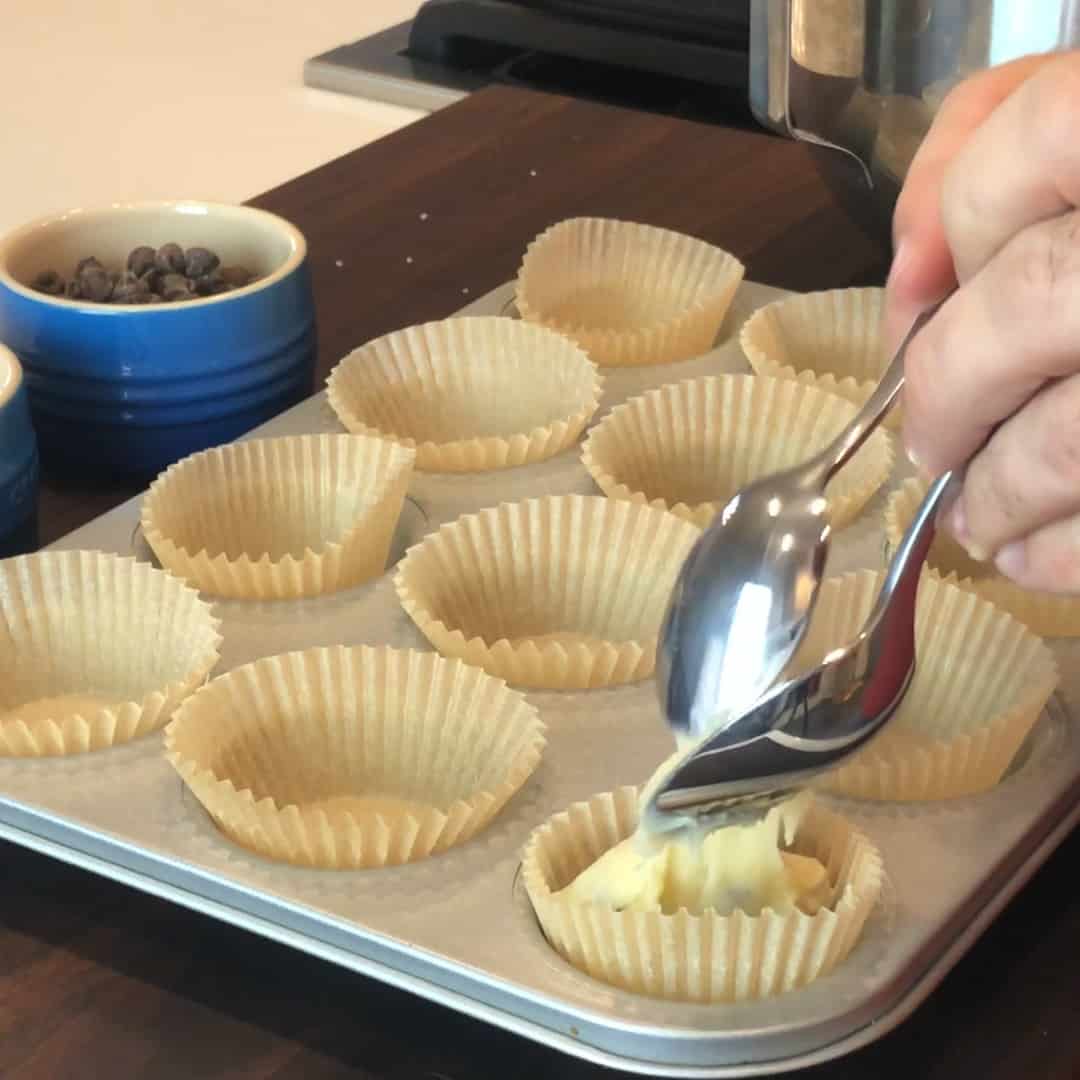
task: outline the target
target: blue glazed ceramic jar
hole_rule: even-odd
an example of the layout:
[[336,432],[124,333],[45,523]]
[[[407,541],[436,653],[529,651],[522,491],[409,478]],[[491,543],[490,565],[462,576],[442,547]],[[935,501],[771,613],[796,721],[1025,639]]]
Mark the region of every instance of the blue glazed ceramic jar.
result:
[[[275,215],[247,207],[197,202],[157,202],[74,210],[24,226],[0,240],[0,340],[14,351],[22,364],[43,463],[69,476],[81,476],[149,478],[182,456],[231,440],[311,394],[317,341],[306,242],[297,228]],[[258,275],[257,281],[233,291],[180,303],[135,305],[101,304],[44,295],[30,285],[47,268],[69,277],[78,261],[93,254],[108,269],[123,269],[129,251],[142,244],[157,248],[167,242],[210,248],[228,265],[240,265]]]
[[31,423],[28,399],[19,363],[11,351],[0,345],[0,559],[33,551],[38,545],[37,501],[38,493],[38,456],[34,431]]

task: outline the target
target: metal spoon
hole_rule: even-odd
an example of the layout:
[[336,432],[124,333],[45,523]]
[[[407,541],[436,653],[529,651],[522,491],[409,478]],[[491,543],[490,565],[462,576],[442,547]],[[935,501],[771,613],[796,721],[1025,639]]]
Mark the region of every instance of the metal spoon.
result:
[[920,572],[935,533],[938,510],[945,510],[960,488],[959,475],[951,472],[942,475],[929,489],[897,549],[871,611],[853,642],[829,652],[816,668],[778,684],[726,726],[703,738],[676,762],[646,793],[644,813],[653,827],[661,830],[690,824],[707,827],[756,819],[818,774],[834,766],[864,745],[896,711],[912,679],[916,658],[914,631],[915,606]]
[[723,726],[757,699],[782,671],[802,638],[815,603],[826,560],[831,532],[824,493],[828,481],[860,448],[895,401],[903,384],[903,360],[909,342],[936,311],[936,305],[915,320],[869,400],[826,449],[800,466],[764,478],[742,489],[728,502],[696,542],[678,575],[660,632],[657,660],[657,683],[664,717],[677,734],[694,738]]

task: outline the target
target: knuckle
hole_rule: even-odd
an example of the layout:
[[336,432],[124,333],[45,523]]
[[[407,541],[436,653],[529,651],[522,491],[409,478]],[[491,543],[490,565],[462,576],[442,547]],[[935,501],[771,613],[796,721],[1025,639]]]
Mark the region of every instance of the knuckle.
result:
[[1016,236],[1006,245],[1002,268],[1007,280],[1020,290],[1019,297],[1015,296],[1032,318],[1051,326],[1075,321],[1076,292],[1080,277],[1080,215],[1074,212],[1029,228]]
[[1051,156],[1064,152],[1074,143],[1077,124],[1080,119],[1080,59],[1073,54],[1056,59],[1040,70],[1029,82],[1032,97],[1031,114],[1039,119],[1035,130],[1037,138],[1041,139]]
[[1015,455],[992,438],[989,444],[970,463],[964,481],[964,504],[972,537],[988,548],[994,548],[1006,539],[1014,536],[1027,520],[1030,510],[1027,486],[1020,482],[1014,467]]
[[1028,561],[1040,581],[1045,587],[1059,592],[1080,593],[1080,519],[1074,518],[1062,527],[1049,529],[1043,534],[1037,533],[1027,540]]
[[1051,415],[1039,427],[1039,457],[1043,466],[1053,476],[1064,482],[1063,486],[1071,490],[1080,489],[1080,380],[1074,378],[1058,383],[1053,387]]
[[955,251],[962,247],[965,238],[978,229],[974,227],[985,218],[981,185],[973,182],[962,154],[946,168],[941,185],[941,217],[945,233],[951,249]]

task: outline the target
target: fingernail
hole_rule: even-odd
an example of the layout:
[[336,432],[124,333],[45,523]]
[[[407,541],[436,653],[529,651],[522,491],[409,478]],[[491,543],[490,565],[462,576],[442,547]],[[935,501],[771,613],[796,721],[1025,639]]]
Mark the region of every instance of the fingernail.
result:
[[916,448],[909,443],[905,442],[904,446],[905,454],[909,462],[917,471],[920,475],[924,474],[924,469],[920,455]]
[[1016,541],[1005,545],[998,552],[994,560],[997,568],[1003,575],[1015,580],[1022,576],[1026,567],[1026,551],[1023,541]]
[[888,283],[892,283],[897,278],[903,274],[907,262],[910,257],[907,253],[910,249],[904,237],[902,236],[895,239],[895,243],[894,252],[888,276]]
[[948,514],[946,525],[952,536],[961,544],[965,544],[968,539],[966,514],[961,495],[955,501]]
[[981,562],[988,560],[988,553],[970,537],[965,509],[962,496],[956,500],[950,511],[946,522],[948,530],[954,538],[965,550],[972,559]]

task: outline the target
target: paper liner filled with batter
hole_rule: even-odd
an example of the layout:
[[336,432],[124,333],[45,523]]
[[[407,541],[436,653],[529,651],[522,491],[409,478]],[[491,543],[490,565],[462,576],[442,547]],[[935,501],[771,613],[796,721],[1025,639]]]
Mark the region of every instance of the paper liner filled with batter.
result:
[[[822,788],[865,799],[909,801],[936,800],[978,793],[994,787],[1006,772],[1058,682],[1058,668],[1049,647],[1022,622],[968,590],[925,571],[919,585],[915,625],[917,662],[912,682],[898,710],[879,735],[841,767],[821,779]],[[808,670],[829,651],[852,640],[872,606],[881,578],[876,572],[862,571],[824,580],[807,636],[791,664],[792,671]]]
[[351,432],[381,434],[415,448],[417,469],[438,472],[467,472],[505,468],[544,460],[573,445],[598,406],[603,382],[595,366],[573,341],[546,328],[495,316],[454,318],[402,329],[374,340],[348,354],[331,373],[327,386],[328,400],[342,424]]
[[[884,290],[880,288],[850,288],[789,295],[761,307],[746,320],[740,332],[740,345],[755,372],[789,378],[836,393],[861,406],[869,397],[889,362],[882,333]],[[888,427],[899,429],[901,410],[895,406],[884,422]]]
[[665,364],[701,354],[711,348],[744,274],[744,265],[731,254],[694,237],[653,226],[605,218],[581,217],[560,221],[536,237],[527,248],[516,281],[516,305],[524,320],[549,327],[575,340],[598,365],[609,366]]
[[[721,375],[690,379],[653,389],[616,407],[592,429],[583,446],[582,460],[599,488],[610,497],[666,509],[704,528],[724,504],[743,486],[772,472],[800,464],[825,446],[857,412],[854,405],[846,399],[788,379],[747,375]],[[852,521],[890,473],[894,454],[888,434],[878,430],[827,487],[832,527],[840,528]]]
[[406,863],[466,842],[489,823],[537,767],[544,745],[544,726],[526,698],[476,668],[426,652],[367,646],[334,646],[269,657],[238,668],[208,684],[188,701],[165,732],[168,758],[221,831],[237,843],[265,857],[307,867],[353,869]]
[[[962,587],[969,588],[1002,609],[1016,616],[1036,633],[1044,637],[1080,637],[1080,597],[1061,595],[1024,588],[998,573],[992,563],[975,561],[947,532],[938,531],[927,557],[927,566],[945,578],[953,579]],[[890,548],[895,548],[928,489],[924,481],[913,477],[891,495],[885,510],[885,529]]]
[[206,678],[219,659],[219,623],[208,604],[177,578],[133,559],[96,551],[49,551],[0,561],[0,755],[30,757],[84,753],[126,742],[164,726],[179,704]]
[[576,804],[548,820],[532,834],[523,852],[522,880],[547,941],[567,961],[593,977],[626,990],[674,1000],[715,1003],[760,999],[792,990],[830,972],[849,955],[879,897],[884,877],[881,856],[869,840],[842,818],[815,803],[805,815],[791,850],[817,859],[824,865],[829,887],[826,903],[811,915],[796,908],[782,912],[767,908],[754,916],[738,910],[725,916],[706,908],[702,913],[616,910],[596,902],[581,903],[556,894],[608,850],[633,833],[638,819],[638,789],[622,788]]
[[658,631],[678,570],[700,532],[695,526],[660,510],[599,497],[568,495],[501,504],[446,524],[411,549],[399,565],[395,582],[402,605],[429,641],[444,655],[458,657],[516,685],[540,688],[589,688],[641,680],[653,672]]
[[164,567],[208,593],[227,598],[280,599],[326,594],[356,585],[383,572],[412,470],[414,451],[379,437],[323,434],[241,441],[191,455],[170,467],[153,482],[142,504],[143,535]]

